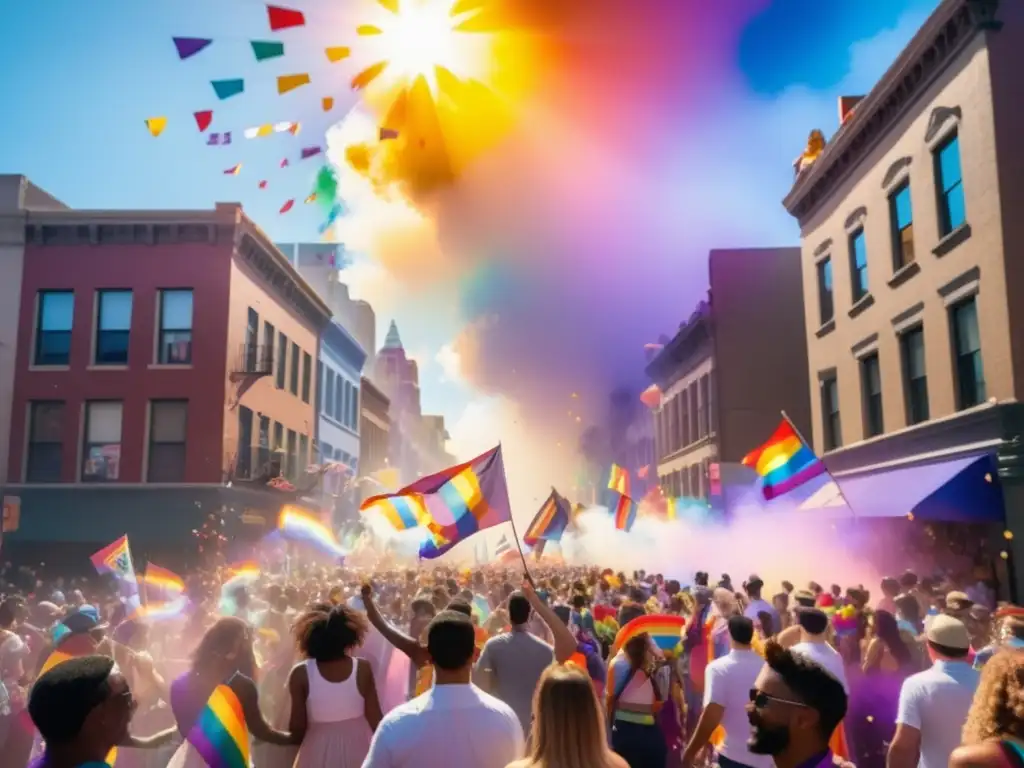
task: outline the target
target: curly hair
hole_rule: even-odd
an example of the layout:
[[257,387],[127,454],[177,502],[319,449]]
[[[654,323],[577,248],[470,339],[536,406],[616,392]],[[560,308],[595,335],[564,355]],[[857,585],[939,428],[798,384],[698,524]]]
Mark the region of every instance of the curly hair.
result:
[[991,658],[983,668],[979,684],[963,729],[963,744],[976,744],[995,738],[1013,737],[1024,740],[1024,652],[1003,650]]
[[298,617],[294,623],[292,629],[299,651],[306,657],[321,662],[326,662],[340,659],[352,649],[360,645],[369,627],[369,622],[363,613],[344,605],[315,604]]

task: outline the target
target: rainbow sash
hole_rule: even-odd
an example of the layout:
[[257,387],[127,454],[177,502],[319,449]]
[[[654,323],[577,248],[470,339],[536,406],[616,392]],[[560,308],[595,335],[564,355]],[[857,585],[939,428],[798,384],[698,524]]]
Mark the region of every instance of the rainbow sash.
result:
[[204,709],[188,734],[187,739],[210,768],[250,768],[250,742],[242,706],[236,693],[227,685],[221,684],[212,692]]

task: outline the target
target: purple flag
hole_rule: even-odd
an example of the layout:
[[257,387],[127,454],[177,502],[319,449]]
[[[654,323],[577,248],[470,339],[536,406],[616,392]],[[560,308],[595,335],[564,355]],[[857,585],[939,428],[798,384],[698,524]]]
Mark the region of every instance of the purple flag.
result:
[[173,41],[178,52],[179,58],[183,60],[195,55],[203,50],[210,45],[214,41],[212,39],[185,37],[174,37]]
[[315,146],[313,147],[306,147],[301,150],[301,159],[306,159],[318,155],[322,152],[322,148],[319,146]]

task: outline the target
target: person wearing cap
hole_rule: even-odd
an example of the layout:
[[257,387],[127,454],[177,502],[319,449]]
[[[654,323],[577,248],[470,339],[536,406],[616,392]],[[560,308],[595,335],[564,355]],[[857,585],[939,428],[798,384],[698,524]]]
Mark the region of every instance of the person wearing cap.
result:
[[903,682],[899,697],[896,732],[888,751],[887,768],[946,768],[952,751],[960,744],[960,735],[980,679],[979,673],[968,661],[970,638],[966,625],[950,615],[938,615],[930,622],[926,632],[927,647],[934,663],[929,669],[911,676]]
[[957,590],[948,592],[945,598],[946,613],[947,613],[963,621],[974,604],[965,592]]
[[764,583],[760,576],[752,573],[743,584],[744,590],[748,598],[748,604],[743,613],[754,622],[759,622],[761,613],[766,613],[771,617],[772,625],[771,629],[762,627],[766,635],[778,633],[781,629],[781,622],[780,617],[775,607],[762,598],[762,591]]
[[40,656],[41,665],[37,674],[43,674],[68,658],[78,657],[96,653],[105,640],[105,633],[109,626],[100,616],[97,609],[90,605],[83,605],[74,610],[57,623],[51,632],[51,647]]

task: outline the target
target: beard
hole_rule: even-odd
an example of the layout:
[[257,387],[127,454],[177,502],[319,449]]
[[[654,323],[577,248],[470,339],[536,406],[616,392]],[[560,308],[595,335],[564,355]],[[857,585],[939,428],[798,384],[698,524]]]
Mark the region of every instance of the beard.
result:
[[752,716],[749,718],[752,729],[751,736],[747,743],[750,753],[773,756],[782,752],[788,747],[790,739],[788,726],[769,726],[760,719]]

